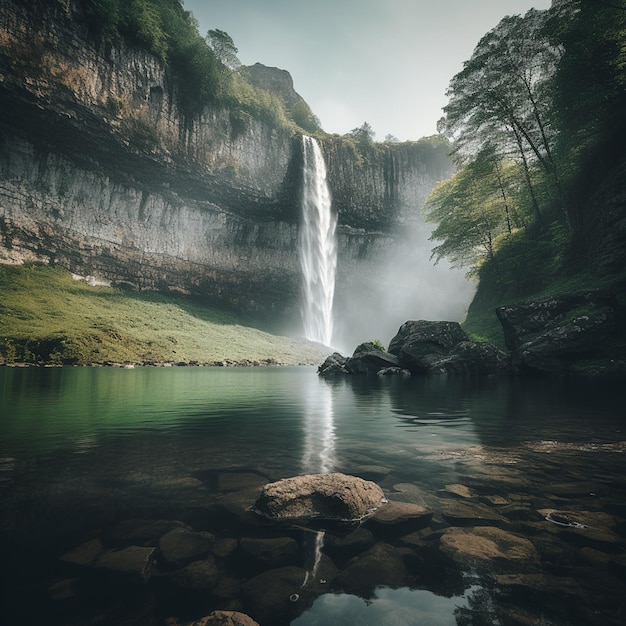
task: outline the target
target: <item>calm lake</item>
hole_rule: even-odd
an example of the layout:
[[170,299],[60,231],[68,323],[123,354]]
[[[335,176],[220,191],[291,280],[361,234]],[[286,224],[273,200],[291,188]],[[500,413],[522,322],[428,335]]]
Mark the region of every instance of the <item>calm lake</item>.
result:
[[[332,381],[319,380],[314,368],[176,368],[0,368],[0,549],[3,556],[0,624],[143,624],[186,623],[219,608],[247,612],[263,626],[359,625],[618,624],[626,623],[626,392],[622,383],[546,380],[357,377]],[[433,511],[432,519],[412,527],[410,519],[384,527],[370,519],[361,525],[321,529],[273,524],[246,510],[262,484],[294,475],[337,471],[376,481],[390,500],[421,505]],[[103,566],[98,554],[138,546],[155,546],[176,521],[213,542],[210,551],[174,563],[157,551],[151,576],[138,581],[135,571]],[[203,562],[189,575],[188,563]],[[128,520],[161,520],[142,524]]]

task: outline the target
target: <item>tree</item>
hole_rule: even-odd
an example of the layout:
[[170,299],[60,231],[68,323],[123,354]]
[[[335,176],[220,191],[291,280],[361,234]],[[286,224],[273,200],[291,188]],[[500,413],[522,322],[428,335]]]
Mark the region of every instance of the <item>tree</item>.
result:
[[361,126],[353,129],[347,134],[361,144],[368,145],[372,143],[374,138],[375,134],[371,126],[368,122],[364,122]]
[[207,31],[206,42],[213,51],[219,61],[227,68],[232,71],[236,70],[242,65],[237,56],[238,50],[234,43],[233,39],[224,31],[217,29]]
[[549,13],[532,9],[524,16],[508,16],[480,40],[470,60],[465,63],[462,71],[453,77],[447,93],[451,101],[444,109],[445,117],[439,126],[454,142],[454,153],[459,162],[466,162],[487,145],[493,146],[501,159],[513,158],[520,162],[535,212],[539,215],[540,205],[533,178],[533,165],[538,162],[540,172],[551,177],[557,190],[559,186],[558,172],[553,151],[555,133],[551,123],[549,89],[563,50],[547,37],[545,28]]
[[517,182],[516,167],[513,163],[499,161],[492,147],[487,146],[470,162],[463,166],[450,178],[438,184],[425,202],[424,213],[426,221],[437,224],[429,240],[441,242],[431,252],[437,262],[445,257],[456,267],[470,266],[470,274],[475,273],[484,260],[493,260],[496,250],[496,242],[503,235],[510,235],[519,227],[525,225],[525,220],[515,199]]

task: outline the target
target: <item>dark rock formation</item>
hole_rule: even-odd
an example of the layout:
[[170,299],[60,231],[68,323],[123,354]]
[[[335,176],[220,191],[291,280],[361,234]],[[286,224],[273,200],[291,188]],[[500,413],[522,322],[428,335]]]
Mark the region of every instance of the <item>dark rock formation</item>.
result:
[[323,376],[331,376],[348,374],[349,373],[346,367],[349,358],[342,356],[340,353],[336,352],[327,357],[327,358],[318,368],[318,373]]
[[345,367],[348,373],[357,374],[375,374],[384,369],[391,368],[397,368],[399,364],[398,358],[371,342],[359,344],[355,350],[351,358],[347,360]]
[[328,377],[336,375],[353,374],[401,375],[410,374],[468,374],[487,375],[507,372],[509,368],[509,357],[493,344],[471,341],[457,322],[420,321],[406,321],[391,342],[388,352],[373,343],[365,343],[358,346],[352,357],[347,358],[338,353],[331,354],[318,368],[318,373],[322,376]]
[[370,515],[386,501],[382,489],[375,483],[339,473],[298,476],[285,479],[266,485],[254,505],[254,510],[261,515],[278,520],[290,519],[361,520]]
[[397,356],[402,366],[415,373],[421,372],[426,373],[432,369],[433,364],[450,354],[453,348],[462,342],[470,340],[457,322],[437,322],[420,320],[418,321],[409,321],[402,325],[396,335],[391,341],[389,347],[389,352]]
[[590,368],[611,369],[610,358],[606,359],[607,353],[614,349],[617,336],[617,301],[613,295],[605,292],[590,292],[581,294],[567,294],[536,302],[531,302],[501,307],[496,312],[502,325],[507,346],[511,350],[513,366],[517,371],[532,373],[571,373],[584,370],[586,363]]

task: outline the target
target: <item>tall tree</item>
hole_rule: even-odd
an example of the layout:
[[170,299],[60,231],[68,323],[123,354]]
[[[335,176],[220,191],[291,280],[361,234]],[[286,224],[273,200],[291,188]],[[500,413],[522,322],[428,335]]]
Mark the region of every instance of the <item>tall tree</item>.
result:
[[555,133],[551,124],[549,90],[562,50],[547,37],[545,28],[549,13],[532,9],[524,16],[507,16],[479,41],[470,60],[465,63],[462,71],[453,77],[448,90],[449,103],[444,109],[445,115],[441,127],[454,142],[454,152],[460,163],[469,160],[487,145],[495,146],[500,158],[514,158],[521,163],[535,211],[539,213],[540,207],[533,179],[533,163],[538,163],[541,171],[552,177],[558,188],[558,173],[553,152]]
[[475,159],[463,166],[450,178],[438,184],[428,198],[424,206],[425,221],[438,224],[429,239],[441,242],[433,250],[432,256],[438,261],[445,257],[456,267],[470,266],[470,273],[475,273],[483,261],[494,259],[496,241],[501,236],[509,234],[525,223],[515,200],[516,177],[514,173],[515,164],[499,161],[491,147],[487,146]]

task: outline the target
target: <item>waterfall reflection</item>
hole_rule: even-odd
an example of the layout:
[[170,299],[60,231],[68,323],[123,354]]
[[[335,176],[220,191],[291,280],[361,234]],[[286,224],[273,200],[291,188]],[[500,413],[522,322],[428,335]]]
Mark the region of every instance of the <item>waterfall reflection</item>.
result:
[[332,390],[325,382],[316,377],[303,389],[304,403],[304,444],[302,460],[302,473],[328,473],[333,471],[336,465],[335,450],[336,442]]

